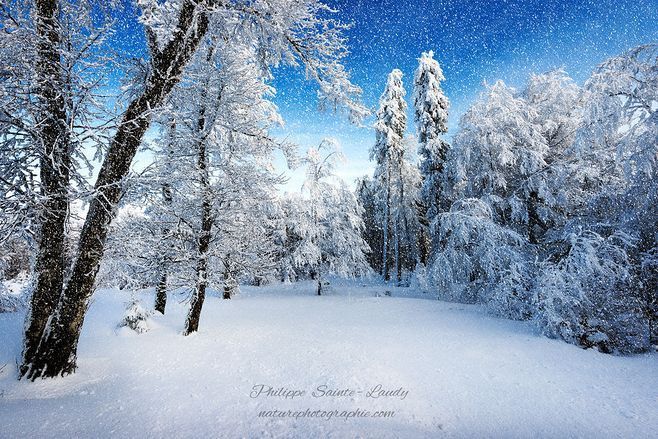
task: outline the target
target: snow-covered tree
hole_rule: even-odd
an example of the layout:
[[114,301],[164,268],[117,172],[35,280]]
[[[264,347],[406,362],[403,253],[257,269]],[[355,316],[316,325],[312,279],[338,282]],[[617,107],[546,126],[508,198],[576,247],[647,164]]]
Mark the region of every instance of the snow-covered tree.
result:
[[[255,244],[260,234],[244,235],[248,221],[243,212],[248,211],[252,221],[257,218],[257,211],[249,200],[256,198],[261,202],[267,202],[271,185],[276,182],[276,178],[267,168],[269,156],[277,145],[268,135],[267,130],[271,124],[281,121],[276,109],[266,98],[274,92],[264,81],[261,70],[256,62],[251,61],[255,56],[248,48],[215,42],[200,52],[191,69],[191,77],[195,79],[181,93],[180,99],[173,99],[174,106],[187,109],[190,118],[179,128],[180,142],[192,145],[194,161],[188,162],[192,177],[186,186],[188,206],[180,212],[179,218],[194,211],[198,218],[188,218],[189,233],[194,236],[196,261],[194,288],[185,333],[188,334],[197,330],[206,289],[211,280],[212,257],[220,258],[225,290],[228,298],[235,285],[236,266],[241,260],[241,240]],[[198,99],[192,102],[187,96],[189,89]]]
[[582,91],[561,68],[544,74],[532,75],[522,95],[531,109],[532,122],[538,127],[545,139],[548,149],[544,155],[545,167],[534,176],[535,190],[531,191],[527,206],[528,220],[527,228],[530,241],[536,244],[543,241],[546,233],[550,228],[564,224],[568,212],[572,210],[574,197],[569,179],[563,171],[565,166],[569,166],[569,150],[572,146],[577,132],[582,123]]
[[[107,47],[83,44],[87,40],[98,41],[96,27],[99,9],[96,3],[68,2],[64,0],[45,0],[36,2],[11,2],[2,7],[3,21],[19,18],[10,26],[22,32],[2,32],[2,47],[10,47],[6,42],[26,32],[11,59],[35,60],[25,71],[34,72],[33,78],[39,89],[35,145],[45,145],[47,159],[38,164],[46,205],[40,219],[42,231],[47,230],[38,242],[42,262],[36,264],[37,284],[31,303],[31,312],[26,325],[26,342],[20,374],[32,378],[72,373],[75,369],[76,347],[83,321],[94,286],[110,225],[123,194],[124,184],[134,157],[151,122],[154,110],[161,108],[174,88],[186,77],[188,64],[208,41],[228,40],[253,49],[253,59],[265,74],[270,74],[270,68],[281,63],[302,64],[308,76],[318,83],[321,103],[326,107],[345,107],[355,120],[367,112],[355,99],[361,91],[350,82],[348,73],[341,63],[347,53],[342,31],[346,27],[330,16],[331,10],[318,0],[279,0],[267,2],[235,1],[226,2],[181,0],[163,2],[148,0],[138,2],[139,20],[145,30],[148,46],[148,59],[144,62],[138,61],[126,83],[122,113],[99,119],[115,121],[104,143],[107,147],[90,199],[89,207],[71,268],[67,270],[62,261],[68,193],[72,184],[69,170],[76,165],[73,155],[76,130],[70,130],[77,105],[67,105],[67,90],[73,90],[73,101],[91,96],[86,89],[68,88],[66,72],[71,47],[79,47],[108,61]],[[97,86],[99,69],[88,67],[77,71]],[[88,31],[67,33],[65,22],[92,24]],[[96,135],[95,119],[84,119],[84,125]]]
[[582,120],[582,93],[580,89],[562,68],[542,74],[535,74],[531,75],[523,94],[528,106],[532,108],[533,121],[541,127],[541,131],[546,140],[549,150],[547,162],[552,163],[554,157],[560,154],[573,143],[576,131],[580,127]]
[[631,237],[618,232],[606,238],[592,231],[568,234],[564,239],[568,244],[565,254],[555,262],[547,261],[541,272],[537,285],[538,319],[541,328],[547,335],[561,338],[569,342],[586,347],[595,347],[604,352],[636,352],[646,349],[649,344],[649,321],[642,313],[642,307],[638,295],[632,292],[632,265],[628,258],[628,251],[632,245]]
[[542,193],[545,186],[541,171],[546,167],[545,156],[548,150],[546,140],[540,130],[540,126],[534,123],[534,113],[525,100],[502,82],[498,81],[487,90],[466,113],[460,121],[460,129],[455,138],[448,169],[453,179],[452,194],[454,200],[460,197],[480,198],[490,204],[498,221],[502,224],[511,226],[528,236],[529,210],[534,193]]
[[542,304],[539,316],[542,328],[550,334],[584,346],[594,346],[604,351],[634,352],[647,349],[656,339],[655,325],[658,300],[655,287],[658,277],[655,267],[657,200],[656,158],[658,153],[658,78],[656,67],[656,45],[639,47],[603,63],[586,83],[582,123],[563,163],[558,163],[558,181],[564,185],[563,192],[567,199],[564,225],[556,228],[547,244],[548,256],[537,292]]
[[[439,212],[448,207],[446,201],[442,199],[443,193],[441,188],[444,180],[443,172],[449,146],[447,142],[441,137],[447,133],[449,101],[441,87],[441,82],[445,80],[442,70],[438,62],[433,58],[434,54],[430,51],[422,54],[414,76],[414,89],[413,98],[414,114],[420,147],[419,152],[421,161],[420,168],[423,180],[421,195],[421,214],[424,218],[424,223],[430,223]],[[428,229],[423,227],[423,239],[427,240]],[[423,256],[421,262],[426,263],[427,257]]]
[[406,92],[402,82],[402,72],[396,68],[388,76],[385,90],[380,99],[375,127],[376,137],[376,142],[371,151],[371,160],[375,159],[376,167],[374,177],[379,186],[379,214],[383,232],[382,253],[382,274],[385,280],[389,280],[393,258],[392,253],[392,236],[393,230],[391,213],[393,202],[392,198],[394,189],[393,179],[397,174],[393,167],[398,158],[402,156],[403,142],[407,124],[406,110],[407,106],[405,99]]
[[419,202],[422,179],[417,164],[412,160],[412,151],[416,148],[413,138],[406,137],[403,142],[404,148],[394,166],[393,182],[395,184],[391,199],[392,203],[391,215],[393,222],[393,267],[398,285],[408,282],[410,274],[422,260],[421,255],[426,247],[425,238],[419,216]]
[[533,249],[527,243],[529,219],[533,197],[542,187],[537,175],[546,165],[544,159],[547,149],[545,140],[532,118],[534,114],[523,98],[501,82],[497,82],[484,93],[462,118],[446,166],[447,180],[453,184],[442,189],[454,201],[449,211],[436,216],[432,224],[433,252],[429,269],[429,275],[440,294],[453,299],[476,303],[486,303],[493,312],[510,317],[527,319],[533,315],[533,306],[530,288]]
[[657,285],[656,219],[658,136],[658,86],[656,45],[646,45],[613,58],[599,66],[581,91],[562,70],[532,76],[526,89],[519,94],[499,82],[472,106],[462,119],[445,167],[450,179],[450,196],[455,200],[450,211],[440,215],[434,225],[435,254],[428,276],[439,292],[454,300],[485,303],[496,313],[515,318],[534,317],[543,333],[586,347],[594,347],[605,352],[636,352],[649,349],[656,339]]
[[529,318],[532,314],[532,305],[529,290],[530,276],[529,264],[524,237],[506,227],[496,223],[491,207],[485,202],[475,198],[460,199],[452,205],[450,211],[440,214],[437,218],[438,229],[434,231],[436,241],[442,244],[437,248],[428,276],[437,289],[440,298],[469,303],[482,303],[498,314],[514,318]]
[[383,240],[383,230],[382,225],[379,220],[378,202],[378,186],[376,181],[366,175],[358,181],[356,190],[358,202],[361,207],[363,212],[362,217],[364,222],[363,237],[370,249],[370,251],[367,256],[370,267],[381,274],[383,260],[382,256]]
[[326,200],[331,206],[327,220],[329,235],[326,239],[326,254],[323,258],[326,262],[329,273],[351,278],[370,274],[370,268],[366,256],[370,250],[367,244],[362,237],[362,233],[364,226],[362,216],[364,211],[359,204],[354,193],[343,181],[339,181],[332,189],[332,193]]
[[159,267],[159,250],[161,237],[153,227],[155,219],[148,213],[148,209],[141,208],[134,204],[129,204],[120,208],[114,221],[108,239],[106,253],[98,274],[97,283],[105,287],[124,289],[141,289],[156,285],[158,281]]
[[[156,286],[156,307],[165,303],[167,289],[194,285],[191,298],[191,309],[186,325],[187,335],[197,329],[207,288],[224,289],[224,298],[230,299],[238,290],[238,280],[264,278],[274,270],[267,227],[267,206],[274,201],[275,184],[280,180],[271,169],[272,152],[281,145],[268,136],[268,127],[281,121],[276,108],[268,99],[274,91],[266,82],[249,49],[235,44],[226,44],[219,42],[200,51],[189,67],[190,82],[174,92],[164,110],[162,135],[152,147],[156,160],[146,175],[136,176],[131,182],[126,198],[129,203],[140,202],[149,206],[144,213],[146,218],[136,218],[127,230],[144,238],[140,241],[150,246],[139,252],[131,251],[118,234],[113,241],[117,245],[113,254],[130,255],[123,268],[130,274],[138,267],[151,267],[139,271],[150,273],[149,283]],[[174,114],[179,118],[175,124],[169,122]]]
[[355,195],[341,182],[337,185],[331,181],[335,179],[334,168],[343,157],[336,143],[330,140],[324,140],[318,147],[309,149],[304,161],[306,165],[306,178],[302,188],[305,198],[299,200],[296,205],[299,210],[296,223],[292,225],[293,231],[298,238],[298,242],[292,254],[294,267],[307,270],[310,277],[317,281],[317,295],[321,295],[324,276],[332,274],[348,277],[368,274],[369,268],[365,255],[369,249],[362,237],[363,221],[361,217],[362,210],[357,201]]
[[421,183],[417,168],[409,164],[411,141],[405,137],[407,122],[405,92],[402,80],[403,74],[396,68],[388,75],[386,87],[380,99],[375,126],[376,142],[371,151],[371,159],[377,163],[373,178],[376,183],[377,220],[382,226],[381,273],[386,281],[391,280],[391,271],[395,273],[398,283],[402,281],[403,270],[414,270],[418,257],[418,248],[419,230],[417,212],[418,189]]

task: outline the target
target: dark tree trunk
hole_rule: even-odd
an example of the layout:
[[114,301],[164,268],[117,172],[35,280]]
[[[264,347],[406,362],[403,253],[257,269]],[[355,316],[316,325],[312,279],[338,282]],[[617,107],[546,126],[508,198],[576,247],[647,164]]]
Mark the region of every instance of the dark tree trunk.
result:
[[[190,309],[185,326],[184,335],[188,335],[198,330],[199,322],[202,308],[205,298],[205,294],[208,281],[208,253],[213,222],[212,217],[212,205],[208,167],[208,159],[205,141],[199,143],[198,167],[203,195],[203,199],[201,209],[202,218],[201,229],[198,241],[197,280],[194,292],[192,296]],[[203,126],[204,122],[200,119],[200,125]]]
[[159,312],[164,315],[165,313],[167,298],[167,284],[168,274],[166,269],[161,272],[160,279],[156,288],[155,306],[154,307],[155,311]]
[[390,164],[387,164],[386,194],[386,203],[384,207],[385,211],[384,213],[383,236],[382,263],[382,274],[385,281],[390,281],[390,265],[389,263],[390,259],[389,255],[390,251],[390,206],[391,202],[390,189]]
[[[403,166],[403,158],[401,157],[399,161],[400,164],[399,169],[399,193],[400,197],[399,201],[401,205],[398,209],[398,214],[396,220],[396,275],[397,285],[400,286],[402,281],[403,260],[405,259],[404,248],[404,244],[401,249],[400,238],[401,233],[400,228],[400,220],[399,216],[400,208],[405,204],[404,193]],[[404,223],[404,232],[406,237],[408,230],[407,223],[405,214]]]
[[376,217],[376,212],[377,208],[374,201],[374,195],[368,180],[363,180],[360,184],[358,190],[358,200],[363,209],[363,215],[364,227],[361,235],[368,245],[369,249],[367,256],[368,262],[372,269],[381,274],[382,270],[382,259],[381,255],[382,247],[382,227]]
[[68,119],[64,94],[65,86],[62,75],[62,68],[60,56],[60,30],[57,17],[58,7],[56,0],[40,0],[35,2],[35,17],[38,36],[38,55],[37,72],[40,107],[40,112],[37,127],[40,144],[40,175],[42,194],[45,200],[40,209],[40,231],[35,268],[36,282],[25,327],[23,362],[20,371],[21,376],[28,372],[28,361],[35,353],[49,318],[56,306],[62,293],[65,268],[64,256],[65,252],[65,226],[68,210],[68,191],[70,176],[70,137],[67,123]]
[[226,275],[225,273],[225,278],[223,292],[223,299],[228,300],[232,298],[235,292],[236,286],[236,282],[232,274],[231,273],[227,273]]
[[189,335],[194,332],[198,331],[199,323],[203,304],[205,299],[205,295],[207,284],[207,271],[208,261],[206,251],[207,253],[207,246],[206,242],[209,241],[209,235],[202,234],[199,238],[199,250],[203,251],[205,246],[205,252],[200,254],[197,263],[197,282],[192,297],[189,312],[185,324],[184,335]]
[[141,95],[130,103],[119,124],[101,168],[95,187],[96,194],[90,204],[88,213],[81,233],[77,257],[74,263],[71,276],[38,346],[30,356],[24,357],[21,373],[33,380],[39,377],[53,377],[71,373],[75,370],[78,340],[99,267],[109,227],[122,193],[122,184],[143,137],[150,123],[151,110],[161,105],[165,98],[179,80],[183,69],[191,57],[207,29],[207,17],[199,8],[203,7],[204,2],[195,3],[190,0],[183,3],[179,15],[177,31],[164,48],[153,55],[153,73],[149,78]]
[[[223,299],[227,299],[227,300],[232,298],[238,285],[236,280],[234,274],[230,260],[231,256],[227,255],[224,261],[224,280]],[[257,278],[256,281],[258,287],[261,283],[260,278]]]
[[[197,170],[202,194],[201,217],[201,228],[198,239],[198,256],[196,272],[197,278],[183,335],[188,335],[198,330],[201,312],[205,298],[205,294],[208,282],[208,269],[209,249],[213,224],[212,199],[209,172],[209,160],[206,141],[204,133],[206,129],[206,106],[202,103],[197,120],[197,134],[199,138],[197,146]],[[206,100],[206,88],[201,91],[201,99]],[[207,54],[207,62],[212,58],[212,47]]]
[[418,239],[419,255],[419,259],[422,264],[426,266],[429,259],[431,250],[429,230],[429,221],[427,216],[428,212],[427,206],[424,201],[422,201],[417,203],[417,210],[419,219],[420,227]]
[[318,276],[317,287],[317,295],[320,296],[322,295],[322,281],[320,276]]
[[538,244],[544,231],[544,224],[539,215],[538,208],[541,201],[537,192],[533,191],[530,195],[528,206],[528,234],[529,242],[533,244]]
[[[167,298],[167,285],[170,254],[170,250],[168,247],[161,260],[160,271],[160,278],[156,288],[155,307],[154,305],[155,311],[159,312],[164,315],[165,313]],[[173,197],[171,187],[168,183],[165,183],[162,188],[163,199],[165,206],[170,207],[173,201]],[[170,231],[167,227],[162,230],[162,238],[164,242],[166,242]]]
[[396,224],[395,231],[396,234],[395,239],[395,255],[394,253],[395,261],[395,268],[396,284],[399,286],[401,282],[402,276],[401,248],[399,227]]

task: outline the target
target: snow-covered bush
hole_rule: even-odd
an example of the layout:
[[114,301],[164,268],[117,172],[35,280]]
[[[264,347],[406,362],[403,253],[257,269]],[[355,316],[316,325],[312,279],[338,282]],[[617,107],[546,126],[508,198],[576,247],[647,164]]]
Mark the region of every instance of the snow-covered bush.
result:
[[20,274],[11,279],[7,279],[3,280],[0,276],[0,313],[9,312],[15,312],[25,308],[32,293],[33,285],[33,279],[27,272],[21,272]]
[[557,262],[548,261],[542,269],[537,283],[538,323],[545,334],[587,347],[595,347],[604,352],[632,352],[644,350],[648,343],[647,319],[643,319],[639,299],[634,288],[630,263],[627,252],[632,244],[630,237],[617,233],[606,238],[592,231],[585,231],[565,236],[566,254]]
[[32,254],[34,250],[27,239],[9,236],[7,239],[0,238],[0,279],[5,279],[9,280],[27,276],[31,272]]
[[118,326],[121,327],[127,327],[139,334],[146,332],[150,329],[149,325],[149,321],[151,314],[151,312],[145,308],[141,301],[137,299],[131,299],[128,303],[121,322]]
[[527,260],[525,242],[522,236],[512,230],[499,225],[494,221],[491,207],[481,200],[473,198],[456,201],[448,212],[439,214],[434,224],[433,233],[439,246],[435,251],[428,275],[441,298],[468,303],[482,303],[498,314],[513,318],[529,318],[532,313],[529,290],[529,271],[531,267]]

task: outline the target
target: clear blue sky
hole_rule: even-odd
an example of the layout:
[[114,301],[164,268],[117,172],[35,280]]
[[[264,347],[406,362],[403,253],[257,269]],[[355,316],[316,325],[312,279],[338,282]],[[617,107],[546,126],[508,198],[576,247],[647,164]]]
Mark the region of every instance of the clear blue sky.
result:
[[[530,73],[562,67],[579,83],[584,82],[596,65],[607,58],[640,44],[658,41],[658,0],[599,0],[595,1],[557,0],[330,0],[328,4],[339,10],[338,18],[354,25],[348,33],[351,53],[346,63],[353,73],[353,80],[364,89],[364,103],[376,109],[388,72],[397,67],[405,73],[405,85],[410,98],[414,70],[421,52],[433,49],[446,77],[443,87],[451,102],[449,137],[453,134],[460,117],[481,91],[483,81],[491,82],[500,79],[516,87],[522,87]],[[304,80],[302,73],[283,68],[276,72],[274,84],[279,94],[276,101],[287,123],[285,129],[276,131],[299,143],[301,149],[318,144],[324,136],[339,139],[348,160],[340,170],[341,176],[349,182],[357,176],[371,172],[373,166],[368,160],[369,149],[374,141],[374,134],[371,130],[352,127],[342,117],[316,111],[315,89],[312,84]],[[301,173],[293,174],[289,187],[294,188],[300,184]],[[410,131],[414,130],[410,112]]]

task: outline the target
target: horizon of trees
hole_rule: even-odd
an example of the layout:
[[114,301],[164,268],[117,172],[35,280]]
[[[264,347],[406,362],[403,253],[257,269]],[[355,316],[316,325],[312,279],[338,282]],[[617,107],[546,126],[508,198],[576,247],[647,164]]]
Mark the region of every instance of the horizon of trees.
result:
[[[658,344],[658,211],[655,203],[658,192],[658,44],[639,46],[600,64],[581,88],[561,69],[531,76],[520,92],[500,81],[488,86],[462,117],[450,145],[442,137],[446,132],[449,103],[440,86],[445,78],[431,51],[422,55],[414,77],[413,101],[420,157],[419,168],[409,169],[402,186],[415,202],[391,204],[391,169],[405,169],[400,152],[407,139],[405,93],[400,70],[391,72],[377,115],[377,141],[372,155],[378,165],[373,178],[365,177],[356,185],[367,226],[364,237],[373,250],[371,265],[388,281],[390,266],[406,256],[411,260],[395,278],[398,285],[416,284],[436,292],[438,299],[485,305],[490,312],[508,318],[534,321],[545,335],[609,353],[643,352]],[[404,247],[405,256],[390,251],[390,242],[399,243],[398,226],[390,227],[391,212],[403,210],[416,205],[414,225],[416,248]],[[429,242],[428,256],[417,250]],[[414,174],[420,169],[420,186]]]

